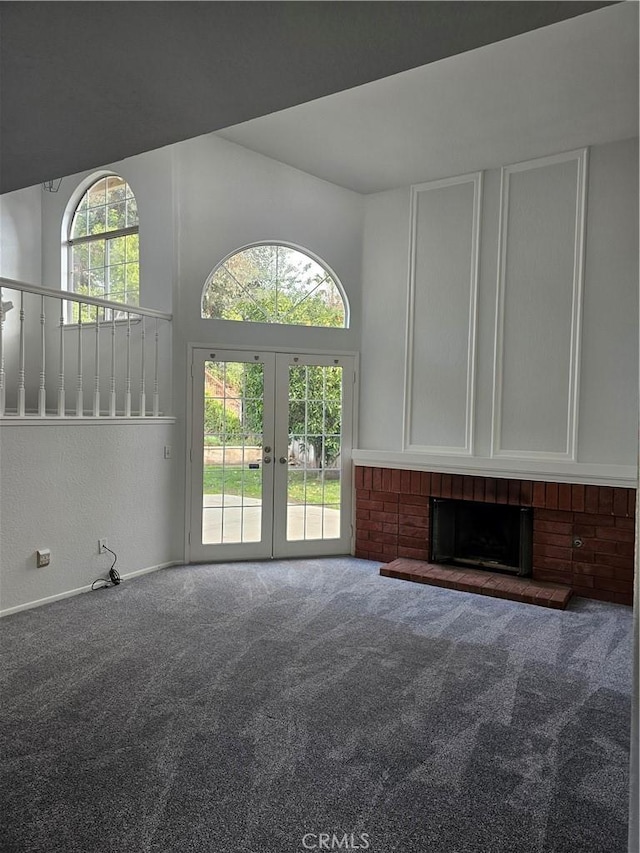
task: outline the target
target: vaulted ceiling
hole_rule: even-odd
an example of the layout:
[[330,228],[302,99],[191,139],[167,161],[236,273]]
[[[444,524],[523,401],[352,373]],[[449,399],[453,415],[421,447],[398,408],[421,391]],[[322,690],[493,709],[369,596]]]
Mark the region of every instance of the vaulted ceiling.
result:
[[218,135],[256,152],[357,192],[370,193],[538,158],[542,156],[637,136],[639,119],[638,2],[615,5],[472,50],[218,131]]
[[494,43],[611,5],[605,2],[474,2],[431,2],[1,2],[0,7],[0,192],[7,192],[251,120]]

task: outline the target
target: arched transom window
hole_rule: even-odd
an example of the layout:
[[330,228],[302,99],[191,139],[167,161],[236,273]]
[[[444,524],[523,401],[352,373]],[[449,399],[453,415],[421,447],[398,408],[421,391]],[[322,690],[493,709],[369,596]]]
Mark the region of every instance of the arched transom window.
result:
[[98,180],[84,193],[72,217],[68,240],[69,252],[69,289],[77,293],[132,305],[139,305],[139,225],[137,203],[131,188],[124,179],[116,175],[109,175]]
[[255,244],[231,255],[217,266],[205,284],[202,302],[202,317],[207,318],[280,324],[334,327],[344,327],[349,323],[346,305],[341,288],[335,276],[320,262],[298,249],[285,244]]

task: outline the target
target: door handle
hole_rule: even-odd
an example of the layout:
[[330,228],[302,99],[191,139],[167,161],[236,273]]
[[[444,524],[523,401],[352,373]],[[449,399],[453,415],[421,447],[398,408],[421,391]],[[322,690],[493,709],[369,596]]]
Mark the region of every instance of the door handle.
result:
[[265,464],[269,464],[271,461],[271,457],[269,456],[265,456],[264,458],[264,462]]
[[268,454],[269,453],[271,452],[271,447],[269,446],[265,446],[264,448],[264,452]]
[[279,462],[282,464],[286,464],[288,460],[287,461],[287,457],[283,456],[282,455],[279,459]]

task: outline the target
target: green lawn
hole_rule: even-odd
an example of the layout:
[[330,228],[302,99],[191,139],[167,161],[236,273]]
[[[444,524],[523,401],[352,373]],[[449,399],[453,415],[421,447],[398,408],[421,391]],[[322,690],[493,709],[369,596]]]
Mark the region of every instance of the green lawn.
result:
[[[317,505],[340,503],[340,481],[327,478],[324,482],[324,498],[322,472],[307,472],[306,485],[306,502],[305,492],[304,472],[289,470],[289,501]],[[261,497],[262,471],[239,467],[224,467],[224,494],[241,495],[257,498]],[[203,486],[204,494],[222,494],[223,472],[222,466],[210,465],[204,467]]]

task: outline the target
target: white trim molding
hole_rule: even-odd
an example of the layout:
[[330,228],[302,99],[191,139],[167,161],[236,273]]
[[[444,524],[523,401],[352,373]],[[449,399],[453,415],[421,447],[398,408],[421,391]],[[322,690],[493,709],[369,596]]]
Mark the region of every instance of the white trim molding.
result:
[[636,466],[544,460],[530,460],[502,457],[481,457],[463,458],[453,455],[431,455],[398,451],[388,451],[357,449],[352,451],[353,464],[359,466],[422,471],[483,477],[608,486],[626,488],[637,488],[638,482]]
[[8,426],[23,427],[36,426],[40,427],[55,426],[90,426],[139,425],[152,426],[162,424],[175,424],[178,419],[174,416],[152,416],[142,417],[138,416],[126,417],[118,416],[112,417],[104,413],[97,417],[91,416],[60,416],[48,415],[44,417],[8,415],[0,418],[0,422],[3,428]]
[[[477,336],[479,260],[483,172],[476,172],[411,186],[409,270],[409,288],[407,305],[403,429],[403,450],[417,453],[435,453],[470,456],[474,453],[475,408],[476,392],[476,340]],[[473,200],[470,260],[469,301],[467,339],[467,364],[465,414],[465,443],[461,446],[419,445],[411,444],[412,398],[414,376],[413,357],[415,322],[417,231],[418,197],[421,192],[469,183],[474,187]]]
[[[584,270],[588,149],[584,148],[503,167],[501,171],[501,186],[495,326],[491,455],[497,457],[554,463],[563,461],[576,463],[578,450],[578,428],[580,363]],[[576,186],[573,265],[569,366],[569,381],[567,397],[567,424],[565,449],[561,451],[539,451],[506,449],[502,448],[503,382],[506,268],[508,240],[510,174],[538,169],[576,160]]]

